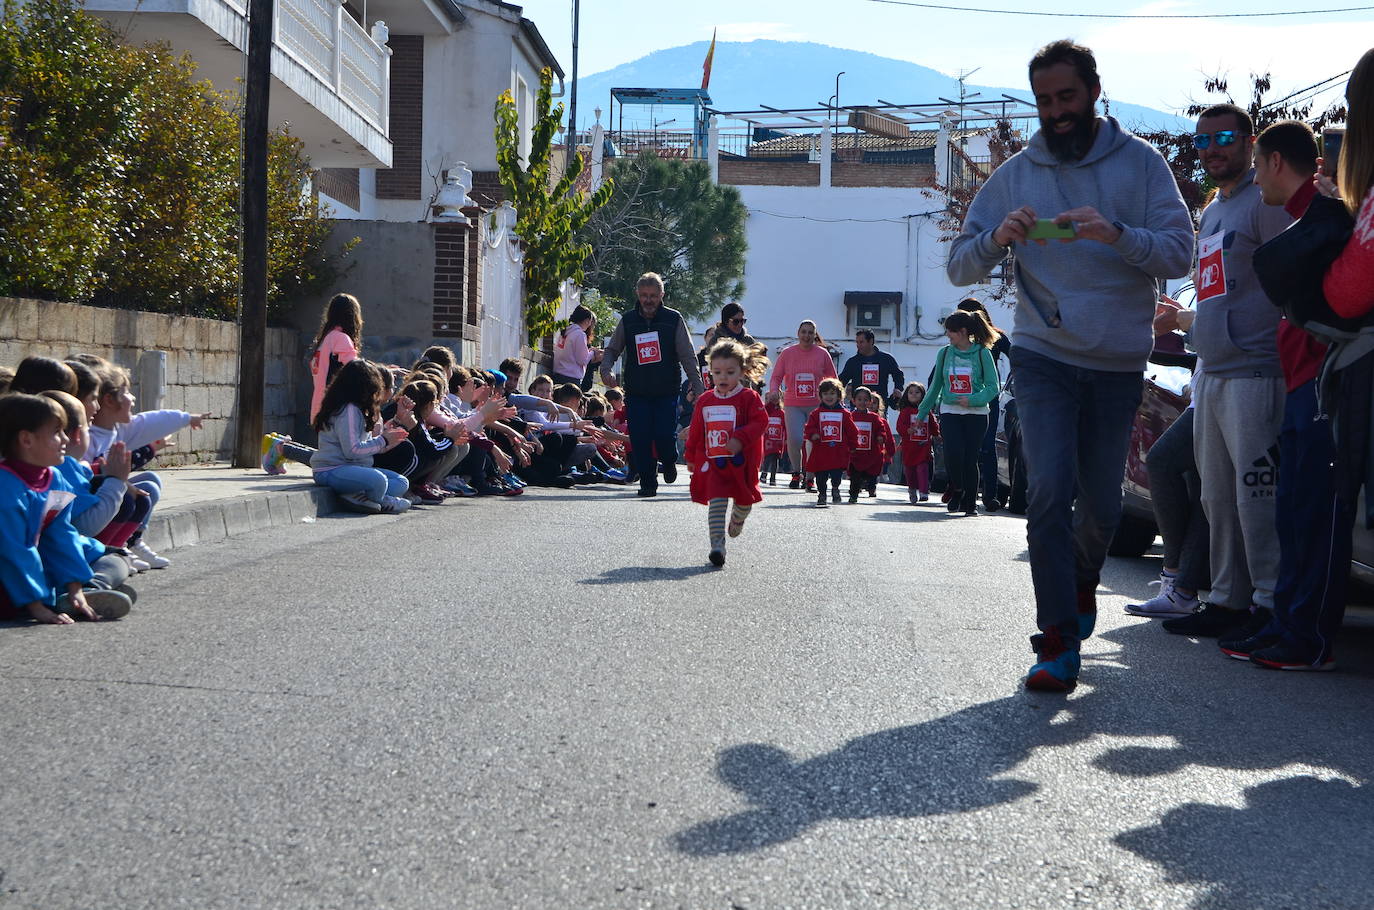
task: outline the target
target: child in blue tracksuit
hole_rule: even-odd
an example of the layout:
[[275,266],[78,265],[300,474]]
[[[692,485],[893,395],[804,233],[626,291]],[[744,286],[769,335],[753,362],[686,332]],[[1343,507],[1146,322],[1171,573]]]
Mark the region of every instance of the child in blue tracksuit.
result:
[[113,619],[127,614],[131,599],[121,592],[88,587],[94,576],[89,560],[95,553],[69,521],[75,495],[55,469],[63,460],[68,439],[65,428],[68,419],[61,405],[49,397],[20,394],[0,396],[0,533],[0,615],[7,619],[31,618],[43,623],[69,624],[78,619]]

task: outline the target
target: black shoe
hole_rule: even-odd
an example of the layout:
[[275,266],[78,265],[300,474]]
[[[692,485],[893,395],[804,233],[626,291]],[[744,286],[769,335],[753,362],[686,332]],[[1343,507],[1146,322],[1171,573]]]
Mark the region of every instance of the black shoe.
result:
[[816,492],[816,486],[814,478],[808,477],[805,483],[805,491],[808,493]]
[[837,486],[832,489],[831,498],[832,502],[837,504],[841,502],[841,494],[839,489]]
[[1254,651],[1250,656],[1251,662],[1268,669],[1296,671],[1329,671],[1335,668],[1334,657],[1329,654],[1324,657],[1315,659],[1309,654],[1301,652],[1289,643],[1280,640],[1274,645]]
[[576,478],[569,474],[560,474],[551,479],[549,485],[555,487],[563,489],[568,489],[572,487],[576,484]]
[[664,482],[670,484],[674,483],[678,475],[676,462],[666,462],[662,464],[662,477]]
[[1206,602],[1193,614],[1164,621],[1161,625],[1167,632],[1195,637],[1234,637],[1227,634],[1239,628],[1250,617],[1248,612],[1228,609]]
[[819,493],[816,505],[823,508],[828,506],[826,491],[822,489]]
[[792,473],[788,488],[795,490],[801,488],[801,474],[797,473]]
[[947,511],[950,513],[954,513],[961,510],[961,505],[957,499],[950,499],[947,504]]
[[970,508],[964,511],[965,517],[976,517],[977,513],[976,508]]
[[1258,634],[1241,638],[1222,637],[1218,642],[1219,649],[1227,656],[1240,660],[1249,660],[1256,651],[1269,648],[1279,643],[1280,636],[1272,634],[1268,635]]
[[849,504],[857,504],[859,496],[858,491],[852,491],[849,496],[848,500]]
[[722,567],[725,563],[725,552],[718,550],[711,550],[708,555],[708,558],[711,564],[716,567]]
[[641,486],[637,492],[637,496],[642,497],[655,497],[657,494],[657,486],[653,487]]
[[994,513],[1001,510],[1003,508],[1003,504],[999,499],[986,499],[984,503],[985,510],[989,513]]

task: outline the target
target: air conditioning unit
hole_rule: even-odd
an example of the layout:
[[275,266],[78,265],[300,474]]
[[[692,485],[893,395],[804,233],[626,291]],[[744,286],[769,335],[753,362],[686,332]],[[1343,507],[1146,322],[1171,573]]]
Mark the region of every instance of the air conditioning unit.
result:
[[846,292],[845,301],[851,330],[864,329],[889,332],[895,330],[902,297],[902,292]]

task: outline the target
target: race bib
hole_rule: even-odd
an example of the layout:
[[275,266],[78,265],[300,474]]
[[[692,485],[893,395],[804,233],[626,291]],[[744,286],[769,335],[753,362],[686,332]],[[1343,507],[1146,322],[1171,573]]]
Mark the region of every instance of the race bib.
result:
[[709,389],[713,387],[713,380],[710,373],[709,368],[702,368],[702,378],[704,386]]
[[769,417],[766,432],[766,438],[770,441],[782,441],[785,437],[785,432],[784,421],[782,417]]
[[798,397],[805,398],[810,398],[816,396],[816,384],[815,375],[811,373],[798,373],[795,377],[795,393]]
[[873,431],[873,425],[871,421],[863,420],[855,420],[856,431],[854,449],[861,451],[867,451],[871,450]]
[[861,381],[863,385],[873,389],[879,384],[880,378],[880,369],[878,364],[862,364]]
[[639,365],[658,363],[662,361],[660,340],[658,331],[653,331],[635,335],[635,340],[637,359]]
[[913,441],[920,442],[924,442],[929,441],[930,437],[929,427],[926,421],[913,421],[909,424],[908,431],[908,438]]
[[728,445],[736,425],[736,408],[732,405],[712,405],[703,408],[703,418],[705,426],[706,450],[707,457],[727,457],[731,455]]
[[1224,246],[1225,232],[1221,231],[1199,241],[1199,253],[1197,287],[1197,300],[1202,301],[1224,296],[1227,292],[1224,257]]
[[843,437],[843,413],[834,411],[822,411],[820,415],[820,430],[823,442],[839,442]]
[[972,367],[963,365],[955,364],[950,367],[949,377],[949,392],[954,395],[964,396],[972,394],[973,389],[972,376]]
[[38,546],[43,532],[72,501],[76,498],[75,494],[69,491],[50,488],[47,494],[43,519],[33,542],[32,546]]

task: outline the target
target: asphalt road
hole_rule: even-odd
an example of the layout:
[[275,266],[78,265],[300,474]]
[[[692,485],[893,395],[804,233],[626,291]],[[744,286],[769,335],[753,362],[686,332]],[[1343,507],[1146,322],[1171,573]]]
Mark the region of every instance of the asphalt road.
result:
[[1335,674],[1280,674],[1222,658],[1212,644],[1177,639],[1119,609],[1158,574],[1158,557],[1108,563],[1098,635],[1086,645],[1082,685],[1069,698],[1024,693],[1031,612],[1022,520],[1008,515],[953,518],[885,486],[879,500],[818,510],[800,492],[770,491],[720,572],[705,566],[705,510],[688,502],[681,482],[650,502],[621,489],[532,492],[517,500],[462,501],[399,517],[336,517],[179,552],[173,568],[140,577],[141,602],[124,622],[63,628],[0,627],[0,768],[0,908],[873,908],[1366,908],[1374,904],[1374,799],[1369,786],[1374,727],[1374,625],[1365,614],[1347,625]]

